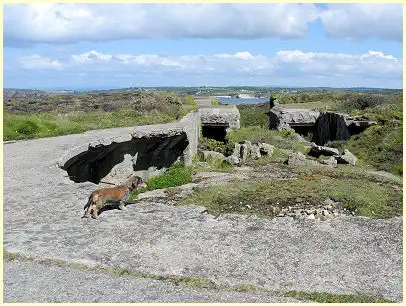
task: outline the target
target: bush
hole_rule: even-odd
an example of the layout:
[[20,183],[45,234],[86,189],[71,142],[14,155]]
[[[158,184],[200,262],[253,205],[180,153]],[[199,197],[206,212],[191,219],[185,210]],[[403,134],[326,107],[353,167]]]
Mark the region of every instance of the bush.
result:
[[214,106],[220,105],[220,103],[217,99],[213,99],[212,101],[211,99],[211,105]]

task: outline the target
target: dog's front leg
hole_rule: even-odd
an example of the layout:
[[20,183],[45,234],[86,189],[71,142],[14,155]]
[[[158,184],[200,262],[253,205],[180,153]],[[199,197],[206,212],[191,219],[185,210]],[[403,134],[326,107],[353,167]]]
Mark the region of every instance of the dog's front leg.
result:
[[120,210],[124,210],[128,209],[126,208],[124,200],[123,200],[121,201],[120,202],[120,203],[118,207]]

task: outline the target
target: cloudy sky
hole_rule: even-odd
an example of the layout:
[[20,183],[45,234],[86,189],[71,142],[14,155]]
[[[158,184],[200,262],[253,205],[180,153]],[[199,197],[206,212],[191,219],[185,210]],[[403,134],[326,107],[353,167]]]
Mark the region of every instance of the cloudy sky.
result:
[[5,4],[4,9],[4,87],[49,89],[54,88],[114,88],[134,86],[238,86],[242,85],[261,86],[291,86],[374,87],[402,88],[402,6],[397,4],[175,4]]

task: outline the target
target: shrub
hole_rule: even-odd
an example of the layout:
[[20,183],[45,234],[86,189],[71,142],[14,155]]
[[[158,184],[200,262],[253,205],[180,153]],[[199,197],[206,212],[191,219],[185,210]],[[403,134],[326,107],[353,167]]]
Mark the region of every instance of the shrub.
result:
[[25,136],[32,136],[36,134],[39,130],[39,125],[34,122],[28,119],[22,121],[17,124],[16,129],[17,133],[21,134]]

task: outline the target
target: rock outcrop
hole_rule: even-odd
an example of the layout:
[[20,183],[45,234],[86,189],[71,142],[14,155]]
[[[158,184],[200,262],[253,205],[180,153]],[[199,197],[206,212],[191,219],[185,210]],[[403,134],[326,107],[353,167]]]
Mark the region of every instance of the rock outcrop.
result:
[[325,146],[321,146],[317,145],[314,143],[312,143],[311,146],[310,150],[308,154],[315,157],[319,157],[320,155],[329,156],[339,155],[340,154],[338,149]]
[[349,150],[345,149],[344,148],[344,152],[342,155],[338,155],[334,156],[338,163],[343,164],[350,164],[355,166],[357,159]]
[[205,161],[209,161],[213,159],[225,160],[225,156],[221,153],[214,151],[202,151],[203,156],[204,160]]

